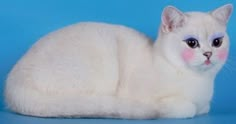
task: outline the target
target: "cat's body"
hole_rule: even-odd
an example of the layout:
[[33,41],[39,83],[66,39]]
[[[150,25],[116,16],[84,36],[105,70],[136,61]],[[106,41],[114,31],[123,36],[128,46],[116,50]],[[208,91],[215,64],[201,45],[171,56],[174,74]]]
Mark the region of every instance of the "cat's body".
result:
[[[154,43],[144,35],[132,29],[126,27],[101,23],[82,23],[70,26],[52,33],[38,41],[31,49],[17,64],[9,75],[6,86],[6,100],[9,107],[16,112],[28,115],[47,117],[69,116],[76,117],[103,117],[126,118],[144,118],[167,117],[181,118],[182,117],[190,117],[208,112],[210,102],[213,92],[213,84],[215,76],[225,61],[226,56],[220,64],[213,67],[207,64],[200,67],[196,70],[195,66],[185,64],[174,54],[170,55],[168,49],[174,50],[172,46],[167,48],[169,40],[167,34],[172,39],[179,40],[174,35],[178,36],[186,32],[191,32],[188,26],[191,24],[197,25],[206,23],[208,21],[212,23],[200,28],[199,31],[207,29],[204,35],[214,33],[213,30],[220,30],[220,32],[225,32],[225,25],[212,27],[214,25],[220,24],[208,14],[198,13],[190,13],[191,19],[195,19],[199,17],[203,17],[203,22],[189,20],[190,24],[186,23],[186,30],[177,32],[171,28],[166,28],[163,23],[158,40]],[[186,47],[186,43],[179,43],[179,46],[173,45],[177,50],[182,47]],[[228,52],[228,43],[224,43],[222,46]],[[186,60],[189,55],[182,54]],[[227,33],[225,35],[226,42],[228,41]],[[199,39],[204,38],[200,33]],[[169,7],[169,11],[174,8]],[[168,22],[164,20],[161,21]]]

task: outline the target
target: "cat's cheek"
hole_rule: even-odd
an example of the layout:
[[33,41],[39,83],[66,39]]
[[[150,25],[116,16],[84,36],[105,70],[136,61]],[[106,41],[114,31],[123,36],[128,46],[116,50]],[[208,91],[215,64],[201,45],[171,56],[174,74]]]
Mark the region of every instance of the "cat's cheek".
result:
[[218,52],[218,57],[221,61],[225,61],[227,59],[228,55],[228,50],[227,49],[223,49]]
[[194,51],[191,49],[184,49],[182,53],[182,57],[185,62],[189,62],[193,59],[194,55]]

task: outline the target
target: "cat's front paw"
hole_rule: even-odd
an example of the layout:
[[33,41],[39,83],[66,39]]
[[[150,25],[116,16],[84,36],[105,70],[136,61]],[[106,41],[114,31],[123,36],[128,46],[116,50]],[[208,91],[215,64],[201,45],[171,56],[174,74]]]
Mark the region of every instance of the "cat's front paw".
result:
[[201,111],[198,111],[197,115],[207,114],[208,113],[210,109],[210,105],[209,104],[205,105],[204,107],[201,107],[203,108],[199,110]]
[[174,98],[165,98],[160,101],[158,105],[159,109],[158,114],[159,112],[159,117],[164,118],[190,118],[194,117],[197,113],[196,106],[192,103],[191,102],[184,99],[178,98],[172,97]]

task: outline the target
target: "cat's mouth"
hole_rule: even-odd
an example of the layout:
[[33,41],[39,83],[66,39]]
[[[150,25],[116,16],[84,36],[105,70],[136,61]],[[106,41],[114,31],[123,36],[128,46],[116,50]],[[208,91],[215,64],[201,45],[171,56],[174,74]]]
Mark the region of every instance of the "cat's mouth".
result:
[[206,65],[208,65],[212,64],[211,60],[208,59],[204,61],[205,66]]
[[207,59],[203,61],[200,65],[201,66],[197,68],[200,69],[202,71],[206,71],[210,69],[215,65],[214,61],[210,60],[211,59]]

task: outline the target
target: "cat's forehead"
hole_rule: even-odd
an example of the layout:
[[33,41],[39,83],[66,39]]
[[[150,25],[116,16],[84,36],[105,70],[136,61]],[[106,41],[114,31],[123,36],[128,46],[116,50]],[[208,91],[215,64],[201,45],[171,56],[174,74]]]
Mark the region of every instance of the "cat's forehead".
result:
[[210,26],[213,25],[218,26],[222,26],[215,18],[208,13],[198,12],[188,12],[190,13],[185,13],[185,14],[187,18],[186,23],[188,23],[192,25],[203,26],[208,26],[206,25]]
[[194,12],[188,12],[190,13],[185,13],[187,18],[186,23],[185,29],[185,33],[190,34],[204,36],[206,38],[217,33],[224,33],[226,27],[218,22],[218,20],[217,20],[209,14],[208,13]]

